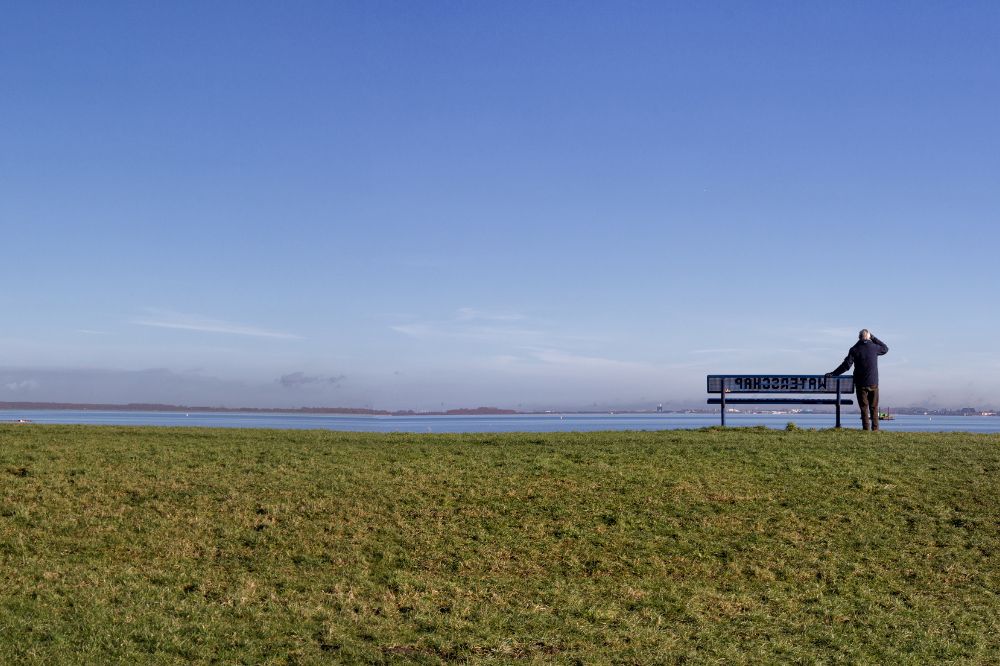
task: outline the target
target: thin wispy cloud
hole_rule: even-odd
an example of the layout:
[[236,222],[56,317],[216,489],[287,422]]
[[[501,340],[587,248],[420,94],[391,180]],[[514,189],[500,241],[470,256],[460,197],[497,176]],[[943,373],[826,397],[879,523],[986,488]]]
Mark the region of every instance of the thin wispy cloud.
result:
[[544,363],[581,369],[589,369],[639,371],[648,371],[654,369],[650,365],[636,362],[596,356],[582,355],[557,349],[537,349],[532,352],[533,357]]
[[311,385],[324,386],[322,385],[335,386],[341,383],[347,377],[344,375],[309,375],[300,371],[283,375],[276,380],[282,387],[293,389]]
[[510,324],[527,319],[523,314],[508,312],[493,312],[470,308],[460,308],[451,319],[435,321],[422,321],[392,325],[389,329],[408,336],[421,339],[456,339],[486,342],[512,342],[520,344],[539,343],[546,335],[545,331]]
[[415,338],[429,340],[435,339],[477,342],[487,344],[520,347],[550,347],[592,345],[600,340],[597,336],[553,331],[546,322],[534,320],[521,313],[509,311],[492,311],[466,307],[458,309],[450,319],[414,321],[392,325],[388,327],[395,332]]
[[36,380],[30,379],[28,380],[8,382],[3,384],[3,388],[8,391],[16,393],[30,391],[38,388],[39,384]]
[[650,363],[591,354],[583,354],[569,350],[549,347],[521,347],[518,354],[498,354],[483,358],[482,365],[498,370],[531,373],[557,371],[567,371],[586,374],[595,373],[599,375],[610,372],[626,377],[661,376],[666,373],[693,368],[700,368],[704,366],[704,362]]
[[478,320],[499,321],[515,321],[525,319],[525,315],[513,312],[494,312],[465,307],[459,309],[455,318],[460,321]]
[[[781,336],[789,340],[796,340],[804,344],[821,345],[821,349],[827,349],[831,346],[842,347],[845,343],[848,347],[856,341],[859,331],[863,328],[860,324],[856,327],[837,326],[835,327],[818,325],[814,327],[790,327],[783,330]],[[898,340],[904,337],[893,331],[886,331],[879,328],[878,335],[886,339]]]
[[860,328],[856,329],[848,327],[829,327],[827,328],[820,328],[815,333],[822,338],[833,340],[843,340],[841,339],[856,337]]
[[530,351],[533,358],[545,364],[558,365],[580,369],[609,370],[621,371],[630,374],[656,374],[660,375],[673,371],[704,367],[704,361],[694,362],[654,363],[627,360],[616,358],[581,354],[559,349],[535,349]]
[[417,338],[428,337],[432,337],[438,333],[432,326],[422,323],[415,323],[411,324],[405,324],[391,325],[389,328],[394,331],[408,336]]
[[278,331],[196,315],[163,310],[150,309],[145,317],[133,319],[130,323],[141,326],[208,333],[277,339],[294,340],[303,339],[298,335],[286,332]]
[[389,328],[399,333],[419,339],[458,339],[485,342],[513,342],[522,344],[533,341],[538,342],[546,335],[543,331],[531,329],[480,325],[473,326],[459,325],[453,322],[420,322],[405,324],[394,325]]
[[801,349],[783,348],[763,347],[758,349],[748,348],[727,348],[705,349],[691,350],[689,354],[702,355],[733,355],[772,356],[776,354],[787,355],[805,354],[808,350]]

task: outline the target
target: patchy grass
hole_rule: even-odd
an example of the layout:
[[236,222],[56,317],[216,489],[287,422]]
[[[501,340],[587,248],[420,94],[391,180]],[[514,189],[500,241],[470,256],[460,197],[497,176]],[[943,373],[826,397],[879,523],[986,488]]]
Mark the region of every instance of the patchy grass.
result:
[[885,433],[713,428],[700,431],[445,435],[57,426],[0,426],[0,663],[212,662],[237,663],[676,663],[840,662],[855,663],[997,662],[1000,658],[1000,437],[993,435]]

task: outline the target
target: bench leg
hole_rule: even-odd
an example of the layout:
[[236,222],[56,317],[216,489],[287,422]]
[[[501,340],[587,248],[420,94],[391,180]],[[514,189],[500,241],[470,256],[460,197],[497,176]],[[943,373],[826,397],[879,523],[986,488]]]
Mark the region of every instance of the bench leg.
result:
[[840,430],[841,426],[841,398],[840,383],[838,380],[837,385],[837,390],[836,413],[836,422],[835,427]]

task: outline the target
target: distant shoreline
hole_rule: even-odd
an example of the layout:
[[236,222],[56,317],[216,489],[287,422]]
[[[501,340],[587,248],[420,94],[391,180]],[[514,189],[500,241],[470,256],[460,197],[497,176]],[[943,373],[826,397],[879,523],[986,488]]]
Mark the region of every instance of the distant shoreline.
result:
[[[70,403],[21,401],[17,402],[0,402],[0,410],[103,411],[131,412],[238,413],[388,416],[439,416],[581,414],[647,414],[660,413],[653,410],[620,409],[586,410],[548,410],[526,411],[489,407],[461,408],[431,411],[409,410],[384,410],[356,407],[300,407],[294,408],[258,407],[192,406],[155,403]],[[919,407],[891,407],[884,410],[894,414],[934,416],[1000,416],[997,410],[947,409],[930,409]],[[718,409],[694,408],[663,410],[662,414],[718,414]],[[793,414],[783,411],[760,410],[732,410],[733,414]],[[811,410],[807,413],[826,414],[833,411]]]
[[394,411],[352,407],[330,407],[268,408],[211,406],[191,406],[154,403],[129,403],[125,404],[103,403],[10,402],[0,402],[0,410],[116,411],[129,412],[167,412],[204,413],[209,412],[290,414],[330,414],[386,416],[435,415],[482,415],[517,414],[517,411],[490,407],[464,408],[439,411],[428,411],[400,410]]
[[[237,413],[345,415],[394,416],[450,416],[473,415],[510,415],[595,414],[652,414],[655,410],[552,410],[524,411],[491,407],[461,408],[431,411],[413,410],[382,410],[354,407],[305,407],[291,408],[261,407],[190,406],[155,403],[79,403],[23,402],[0,402],[0,410],[102,411],[132,412]],[[662,413],[717,413],[712,410],[689,410],[666,410]]]

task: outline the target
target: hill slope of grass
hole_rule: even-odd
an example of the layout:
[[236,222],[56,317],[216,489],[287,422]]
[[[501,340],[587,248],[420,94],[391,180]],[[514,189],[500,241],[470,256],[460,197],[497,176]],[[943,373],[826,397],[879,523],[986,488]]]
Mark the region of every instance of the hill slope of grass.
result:
[[31,426],[0,426],[0,660],[4,663],[199,662],[290,663],[511,663],[845,662],[924,663],[930,660],[1000,661],[1000,437],[991,435],[780,431],[758,429],[568,434],[396,435],[288,431]]

